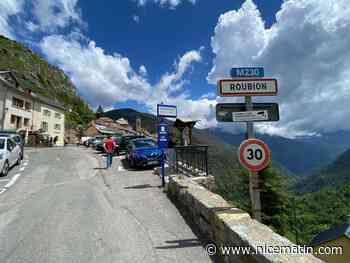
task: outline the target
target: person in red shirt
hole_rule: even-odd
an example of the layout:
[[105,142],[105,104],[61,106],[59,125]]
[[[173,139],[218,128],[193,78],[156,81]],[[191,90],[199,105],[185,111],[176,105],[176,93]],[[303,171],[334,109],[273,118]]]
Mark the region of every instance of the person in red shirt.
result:
[[108,136],[106,140],[105,141],[103,146],[107,155],[107,169],[111,167],[112,165],[113,155],[116,145],[114,141],[111,137],[112,136]]

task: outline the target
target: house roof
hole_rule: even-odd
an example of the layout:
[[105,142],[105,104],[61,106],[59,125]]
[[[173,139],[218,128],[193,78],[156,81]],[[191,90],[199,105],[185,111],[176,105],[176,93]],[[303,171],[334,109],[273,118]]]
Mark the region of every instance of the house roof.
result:
[[316,236],[313,239],[310,244],[312,246],[316,246],[329,241],[334,240],[342,236],[345,236],[350,239],[350,225],[349,223],[345,223],[345,224],[335,226],[320,233]]
[[128,121],[123,118],[119,118],[121,119],[116,120],[117,123],[121,125],[129,125]]
[[[7,86],[12,89],[19,93],[28,97],[30,97],[43,103],[50,106],[61,109],[61,110],[65,110],[65,107],[60,103],[58,101],[52,100],[46,97],[39,95],[35,93],[31,92],[31,90],[26,88],[20,87],[19,83],[13,71],[0,71],[0,80]],[[14,85],[2,77],[1,76],[2,75],[7,75],[9,76],[15,81],[15,85]]]

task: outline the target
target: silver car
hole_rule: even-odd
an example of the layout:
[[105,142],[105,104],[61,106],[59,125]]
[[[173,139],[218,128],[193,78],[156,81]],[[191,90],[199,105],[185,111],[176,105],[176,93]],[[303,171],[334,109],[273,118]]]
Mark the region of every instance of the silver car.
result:
[[5,177],[8,173],[11,167],[15,165],[19,165],[21,162],[21,149],[19,145],[11,138],[7,136],[0,136],[0,175]]

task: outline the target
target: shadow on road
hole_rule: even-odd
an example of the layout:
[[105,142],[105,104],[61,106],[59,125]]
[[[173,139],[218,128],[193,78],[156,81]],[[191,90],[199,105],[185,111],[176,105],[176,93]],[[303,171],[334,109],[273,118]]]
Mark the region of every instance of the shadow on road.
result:
[[193,247],[197,247],[202,246],[202,242],[200,240],[196,239],[182,239],[184,240],[179,240],[165,241],[165,243],[170,244],[165,246],[159,246],[155,248],[157,249],[173,249],[182,248]]
[[149,171],[153,169],[154,167],[155,166],[139,167],[136,168],[130,167],[128,160],[124,158],[125,159],[121,159],[121,163],[124,169],[130,171],[138,172],[139,171]]
[[124,187],[124,189],[136,189],[134,190],[140,189],[144,189],[157,188],[161,188],[161,186],[153,186],[149,184],[145,184],[143,185],[139,185]]

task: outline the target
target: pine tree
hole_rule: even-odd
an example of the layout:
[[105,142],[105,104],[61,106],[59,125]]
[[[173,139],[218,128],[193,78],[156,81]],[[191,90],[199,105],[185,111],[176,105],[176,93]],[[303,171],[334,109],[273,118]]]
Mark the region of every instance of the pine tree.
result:
[[103,117],[104,115],[104,111],[102,106],[100,104],[97,110],[96,109],[96,114],[95,114],[97,119]]
[[288,186],[286,181],[286,177],[282,176],[279,171],[271,166],[269,166],[264,170],[258,173],[260,178],[262,191],[261,192],[262,214],[262,219],[264,223],[274,228],[276,231],[282,235],[284,235],[290,231],[288,225],[288,221],[290,217],[288,210],[290,195],[288,191]]

